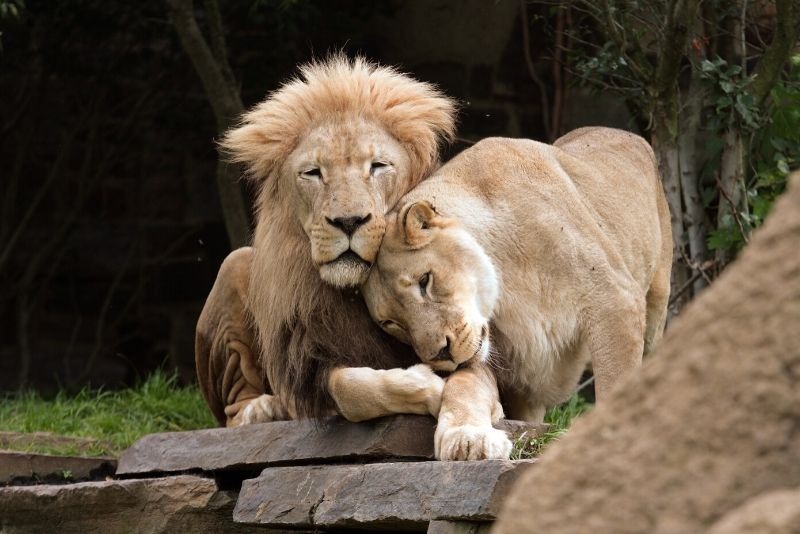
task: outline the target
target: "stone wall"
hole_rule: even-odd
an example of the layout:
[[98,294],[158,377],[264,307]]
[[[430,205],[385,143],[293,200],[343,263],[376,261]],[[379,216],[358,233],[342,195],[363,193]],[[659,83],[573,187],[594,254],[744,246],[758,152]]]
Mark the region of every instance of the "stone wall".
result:
[[[484,532],[499,512],[501,502],[516,479],[534,464],[534,460],[449,462],[433,461],[434,418],[418,416],[395,416],[354,424],[338,418],[258,424],[236,428],[157,434],[142,438],[120,456],[114,477],[87,465],[107,465],[108,460],[83,460],[87,466],[59,485],[53,483],[73,459],[49,457],[48,464],[39,459],[36,476],[24,476],[25,469],[0,470],[0,481],[9,485],[0,490],[0,533],[36,532],[58,524],[58,532],[165,533],[182,529],[192,532],[239,532],[326,531],[377,530],[381,531]],[[523,433],[532,438],[545,427],[505,421],[500,424],[514,439]],[[19,458],[17,453],[0,453],[0,467]],[[46,474],[47,465],[55,477]]]

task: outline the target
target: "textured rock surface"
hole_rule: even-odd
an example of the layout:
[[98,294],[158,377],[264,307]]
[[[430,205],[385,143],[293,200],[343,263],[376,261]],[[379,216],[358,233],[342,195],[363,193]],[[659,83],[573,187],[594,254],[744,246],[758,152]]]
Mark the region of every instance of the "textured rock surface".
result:
[[278,527],[291,525],[308,528],[319,527],[419,528],[429,521],[437,519],[488,521],[496,516],[501,501],[514,481],[533,462],[521,461],[488,460],[465,462],[431,462],[268,468],[258,478],[244,481],[234,514],[236,522],[263,524]]
[[739,259],[678,318],[640,374],[613,391],[610,398],[576,423],[566,436],[546,450],[535,470],[526,473],[512,492],[494,531],[502,533],[539,532],[646,532],[650,533],[703,532],[719,519],[752,498],[768,491],[800,486],[800,252],[800,174],[795,174],[788,192],[778,202],[763,228],[757,231]]
[[707,534],[800,534],[800,489],[771,492],[751,499],[738,508],[730,512],[714,524]]
[[[279,465],[391,459],[432,459],[435,420],[429,417],[410,415],[400,415],[359,423],[349,423],[340,418],[328,418],[321,424],[306,420],[257,424],[225,429],[212,429],[188,432],[155,434],[147,436],[138,441],[121,455],[117,475],[178,472],[192,470],[214,471],[244,469],[257,469],[271,465]],[[544,426],[513,422],[500,422],[499,427],[518,433],[526,430],[533,435]]]
[[55,479],[70,480],[78,480],[96,478],[100,478],[114,473],[116,466],[116,460],[112,458],[93,458],[69,456],[59,456],[9,451],[0,451],[0,483],[7,483],[22,479],[34,479],[51,480]]
[[263,530],[232,523],[231,514],[236,494],[220,490],[212,479],[184,475],[175,477],[138,480],[92,482],[64,485],[44,485],[6,488],[0,489],[0,532],[7,534],[39,532],[58,532],[62,534],[95,532],[109,534],[138,532],[143,533],[208,532],[263,533]]

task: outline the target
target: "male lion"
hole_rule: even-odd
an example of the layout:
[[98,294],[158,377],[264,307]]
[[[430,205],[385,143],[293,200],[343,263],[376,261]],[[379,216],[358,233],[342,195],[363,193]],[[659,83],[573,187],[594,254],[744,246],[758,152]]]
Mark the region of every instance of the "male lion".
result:
[[551,146],[528,140],[488,139],[461,153],[403,198],[401,208],[387,217],[388,227],[375,265],[363,290],[371,315],[387,332],[412,345],[421,359],[437,369],[455,371],[445,388],[436,433],[436,456],[443,459],[469,459],[506,456],[511,448],[506,437],[490,425],[502,415],[496,384],[487,366],[492,348],[501,356],[496,372],[509,417],[540,422],[547,408],[569,397],[589,359],[593,364],[599,401],[603,401],[613,384],[632,372],[661,336],[666,318],[672,250],[669,214],[652,150],[642,138],[626,132],[605,128],[582,128],[562,137]]
[[437,414],[444,382],[426,366],[384,370],[416,362],[411,351],[374,326],[357,290],[343,291],[364,281],[375,258],[385,227],[384,214],[438,164],[439,142],[453,138],[455,105],[430,85],[415,80],[392,69],[338,55],[326,60],[301,67],[301,77],[290,81],[244,115],[240,125],[228,132],[221,144],[234,161],[245,163],[248,173],[259,185],[254,246],[233,251],[223,263],[197,325],[196,360],[198,377],[206,399],[219,423],[231,426],[251,422],[331,413],[335,408],[355,421],[398,412]]

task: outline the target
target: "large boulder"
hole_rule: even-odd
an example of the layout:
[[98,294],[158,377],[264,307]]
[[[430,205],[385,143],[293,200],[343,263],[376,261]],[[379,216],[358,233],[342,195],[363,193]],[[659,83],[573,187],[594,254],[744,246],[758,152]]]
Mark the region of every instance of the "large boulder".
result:
[[567,436],[546,451],[536,469],[525,472],[503,509],[495,531],[501,533],[527,532],[701,532],[755,496],[776,490],[800,486],[800,174],[794,174],[789,190],[778,202],[772,214],[735,263],[678,318],[640,374],[616,388],[608,400],[575,424]]
[[707,534],[800,534],[800,487],[792,490],[780,490],[757,496],[724,516],[711,527]]

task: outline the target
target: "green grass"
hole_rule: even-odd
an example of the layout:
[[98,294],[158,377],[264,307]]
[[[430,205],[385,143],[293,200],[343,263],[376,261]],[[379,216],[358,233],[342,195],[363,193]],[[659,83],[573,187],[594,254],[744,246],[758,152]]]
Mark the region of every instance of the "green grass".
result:
[[565,434],[573,419],[589,410],[593,406],[576,393],[566,402],[549,410],[545,417],[545,422],[550,424],[549,430],[541,436],[531,438],[524,434],[515,441],[511,457],[513,459],[527,459],[539,456],[547,445]]
[[155,432],[188,430],[213,427],[216,423],[197,386],[181,387],[177,385],[175,377],[156,372],[135,388],[116,391],[93,390],[85,389],[74,395],[60,393],[53,399],[45,399],[35,392],[16,394],[0,399],[0,430],[22,432],[45,431],[60,435],[97,439],[97,443],[87,445],[40,446],[35,444],[21,449],[32,452],[59,454],[77,454],[85,456],[116,455],[140,437]]
[[[39,444],[15,448],[26,451],[53,454],[90,456],[117,455],[140,437],[155,432],[190,430],[214,427],[215,422],[197,386],[178,387],[175,377],[156,372],[136,387],[117,391],[85,389],[74,395],[60,393],[50,400],[33,391],[0,398],[0,430],[20,432],[49,432],[59,435],[96,439],[95,443],[46,446]],[[574,418],[590,409],[592,405],[576,394],[567,402],[548,411],[544,420],[551,425],[549,431],[541,436],[533,438],[523,435],[514,442],[512,460],[537,457],[549,443],[563,435]]]

